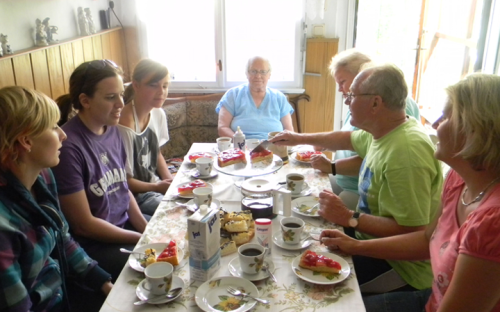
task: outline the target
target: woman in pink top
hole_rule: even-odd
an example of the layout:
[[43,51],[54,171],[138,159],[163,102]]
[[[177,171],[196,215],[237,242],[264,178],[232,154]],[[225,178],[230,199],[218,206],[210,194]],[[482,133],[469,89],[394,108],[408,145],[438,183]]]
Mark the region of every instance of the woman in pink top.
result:
[[433,124],[439,139],[435,156],[451,167],[443,189],[441,214],[426,230],[387,238],[363,241],[353,240],[337,230],[327,230],[322,233],[325,245],[342,250],[343,252],[387,259],[414,260],[431,259],[434,277],[432,292],[424,290],[411,293],[391,293],[363,298],[368,311],[422,311],[425,305],[425,311],[468,311],[500,311],[500,225],[500,143],[500,77],[495,75],[473,74],[454,85],[447,88],[448,99],[442,117]]

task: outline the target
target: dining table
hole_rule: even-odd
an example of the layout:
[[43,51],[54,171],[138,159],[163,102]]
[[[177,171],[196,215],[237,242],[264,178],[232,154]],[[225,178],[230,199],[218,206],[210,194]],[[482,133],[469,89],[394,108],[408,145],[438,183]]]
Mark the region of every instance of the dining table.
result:
[[[274,235],[270,255],[266,261],[272,263],[273,267],[269,266],[276,279],[266,278],[253,282],[257,289],[259,297],[268,300],[268,304],[257,302],[251,307],[251,311],[319,311],[358,312],[366,311],[363,302],[351,256],[332,251],[316,240],[308,240],[297,248],[288,248],[274,241]],[[188,242],[186,238],[188,217],[194,213],[185,206],[187,199],[179,198],[177,185],[195,180],[196,169],[186,156],[163,200],[149,222],[135,249],[154,243],[167,243],[174,239],[178,244],[179,254],[184,257],[175,268],[173,275],[184,285],[183,293],[174,300],[167,303],[134,305],[139,300],[137,296],[138,286],[145,278],[144,273],[133,269],[130,264],[126,264],[101,308],[100,312],[126,311],[202,311],[195,298],[200,287],[199,297],[204,282],[191,280],[190,275]],[[294,272],[292,266],[299,256],[308,249],[315,252],[328,253],[342,259],[346,264],[348,270],[342,281],[314,283],[301,278],[300,272]],[[261,176],[272,183],[276,183],[277,187],[283,186],[287,173],[299,173],[304,175],[307,188],[303,194],[315,200],[323,189],[331,190],[329,175],[313,168],[308,163],[296,161],[292,152],[287,162],[272,172]],[[219,172],[214,169],[212,176],[206,180],[213,188],[213,198],[223,210],[230,212],[241,210],[242,193],[240,188],[243,181],[250,177]],[[305,224],[304,231],[317,236],[323,229],[336,229],[343,230],[343,228],[327,221],[318,216],[310,217],[292,211],[292,215],[301,218]],[[223,278],[237,274],[230,268],[238,256],[236,252],[220,258],[220,268],[212,279]],[[193,143],[188,155],[195,152],[217,152],[215,143]],[[279,214],[272,219],[272,233],[280,233],[280,221],[283,216]],[[204,307],[205,311],[218,311],[211,307]],[[257,243],[255,236],[250,242]],[[302,148],[313,148],[304,145]],[[245,311],[241,308],[235,311]]]

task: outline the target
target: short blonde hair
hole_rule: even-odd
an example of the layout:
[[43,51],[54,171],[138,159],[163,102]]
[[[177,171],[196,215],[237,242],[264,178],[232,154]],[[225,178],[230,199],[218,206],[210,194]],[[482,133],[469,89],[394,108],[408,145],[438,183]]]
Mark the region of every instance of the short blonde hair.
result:
[[9,118],[4,118],[0,124],[0,168],[4,169],[9,169],[13,164],[17,162],[19,156],[17,146],[17,141],[19,137],[24,136],[36,137],[47,129],[56,125],[60,117],[60,113],[57,105],[54,101],[44,94],[38,91],[22,87],[14,86],[0,89],[0,116],[9,116]]
[[336,71],[343,68],[355,76],[364,69],[365,69],[372,63],[372,59],[367,55],[355,49],[349,49],[339,53],[332,58],[329,68],[331,75],[334,76]]
[[451,113],[449,120],[453,127],[453,138],[456,142],[460,138],[465,141],[463,146],[457,155],[470,162],[473,168],[477,170],[489,170],[497,174],[500,174],[500,137],[500,76],[487,74],[471,74],[464,79],[446,89],[448,96],[448,101],[445,109],[449,109]]

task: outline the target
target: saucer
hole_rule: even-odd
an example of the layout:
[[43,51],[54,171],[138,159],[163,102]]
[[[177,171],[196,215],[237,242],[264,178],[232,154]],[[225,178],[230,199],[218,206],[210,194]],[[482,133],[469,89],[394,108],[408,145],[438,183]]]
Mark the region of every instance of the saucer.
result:
[[210,174],[205,176],[206,175],[200,175],[197,169],[195,167],[194,169],[190,170],[189,175],[194,178],[199,179],[210,179],[214,178],[218,176],[218,172],[216,170],[212,170]]
[[291,194],[291,196],[292,198],[303,197],[310,195],[312,193],[312,189],[308,184],[308,183],[304,181],[303,187],[301,192],[298,194]]
[[273,233],[273,241],[277,246],[287,250],[300,250],[304,248],[306,248],[311,245],[313,241],[310,239],[306,239],[308,236],[308,234],[304,232],[302,233],[300,242],[296,244],[286,244],[283,240],[282,234],[281,230],[277,231],[279,232]]
[[[198,209],[195,204],[193,198],[186,203],[186,209],[192,212],[196,212]],[[216,199],[212,199],[210,209],[218,209],[220,206],[220,201]]]
[[317,254],[322,255],[331,259],[337,262],[341,265],[341,269],[338,274],[328,273],[322,273],[314,272],[310,270],[301,268],[299,265],[302,254],[298,256],[293,260],[291,265],[292,269],[296,276],[308,282],[321,285],[329,285],[338,283],[344,281],[350,274],[351,269],[349,265],[346,260],[339,256],[328,252],[317,252]]
[[[149,244],[143,245],[134,249],[134,251],[143,253],[145,250],[151,248],[156,250],[158,256],[166,247],[167,247],[168,243],[153,243]],[[131,268],[139,272],[144,272],[144,267],[142,267],[139,261],[140,255],[134,254],[130,254],[128,262]],[[182,248],[178,248],[178,259],[180,263],[183,260],[184,256],[184,252]]]
[[[180,278],[174,275],[172,280],[172,284],[171,289],[177,288],[179,287],[183,288],[183,291],[179,292],[179,293],[176,297],[172,298],[167,298],[164,296],[157,296],[160,298],[146,302],[149,304],[159,304],[166,303],[172,301],[176,299],[183,293],[185,286],[185,285],[184,281]],[[143,279],[139,284],[136,289],[136,293],[137,297],[141,300],[146,300],[148,299],[150,295],[150,291],[144,288],[144,285],[147,279]],[[156,295],[152,296],[156,297]]]
[[258,303],[254,299],[239,297],[231,295],[227,292],[227,288],[230,286],[238,289],[252,296],[259,296],[259,291],[255,285],[252,282],[242,278],[230,276],[225,276],[221,277],[216,277],[201,284],[195,292],[195,301],[199,308],[207,312],[222,311],[221,307],[235,307],[231,309],[227,309],[228,311],[237,312],[243,312],[251,309]]
[[313,209],[313,208],[317,203],[318,205],[318,198],[317,198],[309,196],[307,197],[301,197],[293,200],[291,204],[292,204],[292,211],[300,215],[311,217],[319,217],[318,210],[319,210],[319,206]]
[[269,271],[273,272],[275,268],[274,263],[271,261],[264,261],[264,264],[268,266],[268,270],[264,271],[265,270],[261,270],[256,274],[248,274],[242,271],[241,268],[239,257],[237,256],[230,261],[228,265],[229,270],[232,276],[239,277],[246,279],[250,281],[257,281],[270,277]]

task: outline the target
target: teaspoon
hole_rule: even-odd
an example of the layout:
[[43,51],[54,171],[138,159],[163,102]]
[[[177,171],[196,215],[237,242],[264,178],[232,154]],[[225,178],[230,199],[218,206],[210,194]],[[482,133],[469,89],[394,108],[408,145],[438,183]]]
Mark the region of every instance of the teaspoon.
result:
[[178,287],[173,289],[172,289],[165,295],[154,296],[150,298],[147,298],[147,299],[134,302],[134,305],[139,306],[137,305],[142,305],[146,303],[153,303],[157,301],[161,301],[163,299],[170,299],[176,297],[183,289],[182,287]]

